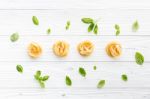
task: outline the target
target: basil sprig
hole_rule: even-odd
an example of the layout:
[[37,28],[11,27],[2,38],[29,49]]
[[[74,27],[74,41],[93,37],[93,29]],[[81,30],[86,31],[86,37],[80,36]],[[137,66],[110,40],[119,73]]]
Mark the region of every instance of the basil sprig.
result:
[[94,34],[98,34],[98,25],[96,21],[95,21],[91,18],[83,18],[80,20],[84,23],[89,25],[87,30],[88,32],[92,32],[92,30]]
[[40,70],[36,71],[35,75],[34,76],[34,77],[39,83],[41,87],[41,88],[45,88],[45,80],[46,82],[49,78],[49,76],[48,75],[42,76],[41,75],[41,71]]

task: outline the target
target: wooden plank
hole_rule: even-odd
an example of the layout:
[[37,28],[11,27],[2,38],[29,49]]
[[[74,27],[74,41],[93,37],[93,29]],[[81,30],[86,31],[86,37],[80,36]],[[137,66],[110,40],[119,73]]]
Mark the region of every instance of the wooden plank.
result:
[[[26,89],[30,89],[40,88],[39,84],[38,83],[34,78],[33,76],[37,70],[41,70],[43,75],[45,74],[50,75],[50,79],[46,82],[46,89],[64,89],[64,90],[68,88],[70,89],[91,89],[97,89],[97,84],[99,80],[104,79],[106,80],[106,84],[104,88],[105,89],[133,89],[137,89],[135,88],[142,89],[149,89],[150,87],[149,83],[150,83],[149,79],[150,73],[150,69],[149,67],[150,63],[146,63],[142,66],[138,66],[134,63],[127,62],[123,63],[105,62],[0,62],[1,69],[0,70],[0,78],[1,76],[0,83],[1,81],[0,88],[3,89],[19,89],[17,88]],[[69,75],[72,80],[72,87],[70,87],[70,88],[65,85],[65,75]],[[87,74],[85,78],[81,76],[78,72],[79,67],[84,67],[87,73]],[[21,64],[24,68],[24,73],[22,74],[18,73],[16,69],[16,64]],[[122,81],[121,76],[124,73],[128,75],[128,82],[126,82]],[[93,65],[97,66],[97,70],[95,72],[93,69]]]
[[112,0],[110,3],[110,0],[80,0],[80,2],[78,2],[75,0],[62,0],[64,1],[56,0],[29,0],[31,1],[25,0],[12,0],[14,1],[10,0],[5,0],[0,2],[0,9],[72,9],[70,8],[75,9],[73,8],[80,9],[111,9],[116,8],[116,9],[120,8],[127,9],[133,8],[131,9],[145,9],[150,8],[149,1],[150,0],[137,0],[139,1],[135,0]]
[[[44,98],[48,99],[47,98],[51,97],[59,99],[65,99],[63,98],[71,99],[82,98],[89,99],[93,98],[93,99],[98,97],[99,98],[109,99],[113,97],[113,98],[118,99],[136,99],[149,99],[149,90],[145,89],[132,89],[128,90],[124,89],[123,90],[117,89],[104,89],[100,90],[90,89],[73,89],[70,88],[66,89],[42,89],[44,90],[38,89],[6,89],[0,90],[1,96],[1,98],[6,99],[17,99],[24,98],[22,99],[30,98],[34,98],[39,99]],[[65,96],[62,95],[66,94],[65,95]]]
[[[86,17],[90,17],[96,20],[99,19],[98,26],[99,24],[99,31],[98,35],[102,35],[106,36],[107,35],[111,36],[115,36],[115,32],[114,25],[119,23],[121,30],[120,36],[141,36],[141,35],[145,36],[149,36],[150,34],[149,26],[150,26],[149,20],[150,14],[149,15],[150,9],[142,10],[135,10],[119,9],[115,10],[111,9],[101,10],[83,10],[75,9],[71,10],[67,9],[69,10],[1,10],[0,13],[0,23],[1,21],[0,27],[0,31],[1,35],[9,35],[14,32],[19,32],[21,36],[22,35],[35,35],[33,36],[40,35],[47,35],[46,31],[50,26],[52,33],[51,31],[51,35],[94,35],[94,33],[88,33],[87,31],[88,25],[85,24],[81,22],[81,18]],[[136,33],[132,32],[132,25],[135,20],[138,20],[140,27],[138,32]],[[39,26],[35,26],[32,22],[32,17],[33,15],[37,16],[39,20]],[[71,25],[69,30],[67,31],[66,32],[65,27],[67,20],[71,20]]]
[[[150,51],[149,53],[150,44],[149,46],[150,41],[150,37],[140,37],[124,36],[119,37],[107,36],[65,36],[34,36],[36,37],[28,36],[20,36],[20,38],[18,42],[13,43],[10,41],[8,36],[3,37],[3,36],[0,37],[1,41],[0,44],[2,47],[1,46],[0,57],[0,61],[63,61],[101,61],[126,62],[124,61],[130,62],[134,62],[135,60],[135,52],[138,51],[142,53],[144,55],[145,59],[146,62],[150,62],[150,57],[149,59]],[[63,40],[69,43],[70,45],[70,51],[68,56],[63,58],[60,58],[54,55],[52,48],[53,45],[56,40]],[[123,53],[122,56],[117,59],[110,58],[106,53],[105,50],[106,45],[110,42],[112,41],[113,40],[119,41],[122,45],[123,49]],[[77,50],[77,46],[81,41],[85,41],[83,40],[91,40],[95,46],[95,47],[94,51],[92,55],[88,57],[83,57],[80,55],[79,54]],[[40,58],[36,59],[32,59],[28,56],[27,52],[27,48],[28,44],[32,42],[32,41],[37,42],[41,45],[43,49],[43,53]]]

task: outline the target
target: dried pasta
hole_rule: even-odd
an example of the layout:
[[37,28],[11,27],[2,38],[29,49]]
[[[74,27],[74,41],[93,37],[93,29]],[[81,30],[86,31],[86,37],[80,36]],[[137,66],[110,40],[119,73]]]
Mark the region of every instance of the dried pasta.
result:
[[53,46],[53,51],[55,55],[62,57],[67,56],[69,52],[69,44],[64,41],[57,41]]
[[116,57],[120,56],[122,52],[122,48],[120,44],[118,42],[114,41],[110,42],[106,47],[106,50],[107,54],[111,57]]
[[92,42],[88,41],[84,41],[80,43],[79,44],[77,47],[77,49],[80,55],[84,56],[88,56],[93,52],[94,46]]
[[29,44],[28,48],[28,52],[29,56],[34,57],[32,58],[36,58],[39,57],[42,53],[42,49],[40,45],[37,43],[33,42]]

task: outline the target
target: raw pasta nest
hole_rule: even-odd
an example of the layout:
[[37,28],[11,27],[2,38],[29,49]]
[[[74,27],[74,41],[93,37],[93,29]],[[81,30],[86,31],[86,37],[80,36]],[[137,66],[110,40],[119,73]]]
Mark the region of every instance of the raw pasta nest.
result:
[[110,42],[106,47],[106,50],[107,54],[111,57],[116,57],[120,56],[122,52],[122,48],[120,44],[118,42],[114,41]]
[[56,55],[62,57],[67,56],[69,52],[69,44],[64,41],[57,41],[53,46],[53,51],[55,54]]
[[40,45],[34,42],[33,42],[29,44],[28,48],[28,52],[29,56],[34,57],[32,58],[36,58],[40,56],[42,52],[42,49]]
[[84,41],[80,43],[79,42],[78,48],[77,46],[78,51],[80,54],[80,55],[84,56],[88,56],[93,52],[94,46],[92,42],[88,41]]

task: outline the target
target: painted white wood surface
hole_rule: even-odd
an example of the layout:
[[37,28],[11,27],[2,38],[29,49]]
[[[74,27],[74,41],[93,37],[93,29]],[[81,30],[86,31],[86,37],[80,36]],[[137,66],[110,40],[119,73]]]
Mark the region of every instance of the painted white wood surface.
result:
[[[97,99],[150,99],[150,51],[150,13],[150,0],[78,0],[80,1],[74,0],[1,0],[0,3],[0,70],[0,99],[50,99],[48,98],[57,99]],[[51,47],[56,40],[64,40],[69,42],[70,46],[70,52],[67,58],[59,58],[53,55]],[[104,49],[105,49],[106,44],[113,40],[117,40],[123,45],[123,55],[118,59],[112,59],[107,56]],[[94,53],[90,57],[84,58],[79,55],[76,49],[77,44],[84,40],[91,40],[95,45]],[[91,33],[86,33],[87,25],[81,22],[81,17],[91,17],[98,20],[100,17],[99,26],[100,29],[97,37]],[[38,59],[34,60],[27,56],[27,45],[33,41],[39,42],[43,48],[43,55]],[[46,85],[46,89],[41,89],[38,84],[34,79],[33,76],[36,70],[42,70],[44,74],[49,74],[50,78]],[[143,66],[139,66],[135,63],[134,54],[137,51],[142,52],[145,57],[145,62]],[[13,43],[9,40],[9,36],[14,32],[18,32],[20,34],[20,38],[18,42]],[[135,20],[139,20],[140,27],[139,31],[135,33],[131,31],[131,25]],[[73,83],[73,87],[67,87],[64,81],[65,75],[69,75],[72,79]],[[106,79],[106,87],[102,89],[96,89],[97,82],[101,79]],[[85,79],[78,74],[78,68],[81,66],[87,70],[87,76]],[[121,35],[117,37],[115,35],[114,24],[119,24],[121,27]],[[40,24],[39,26],[34,26],[31,19],[34,14],[39,18]],[[19,74],[16,70],[16,64],[21,64],[24,68],[24,74]],[[121,73],[126,73],[129,78],[129,82],[123,82],[120,77]],[[71,27],[67,32],[65,29],[66,20],[71,20]],[[51,35],[46,35],[46,30],[49,26],[53,29]],[[93,67],[95,64],[98,69],[94,72]],[[61,95],[66,94],[66,97]]]

